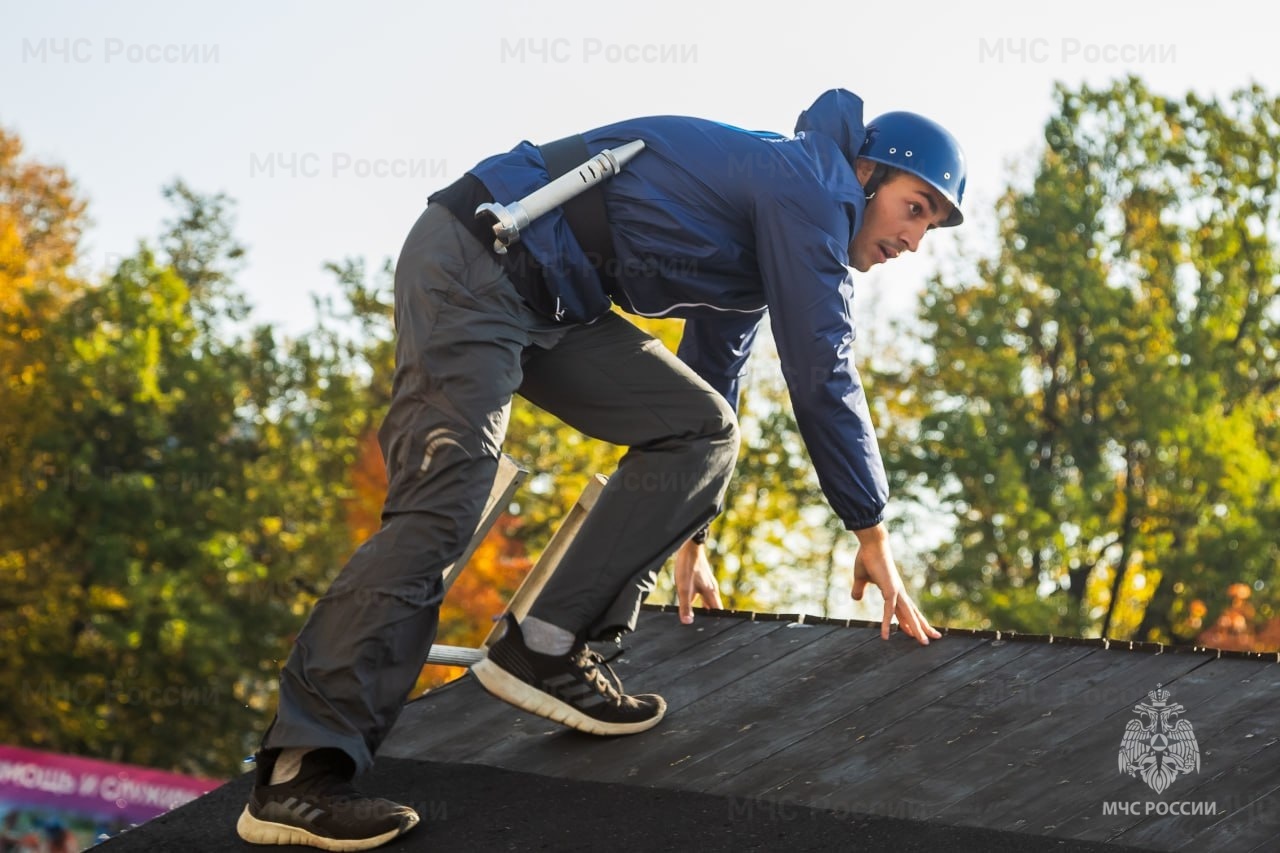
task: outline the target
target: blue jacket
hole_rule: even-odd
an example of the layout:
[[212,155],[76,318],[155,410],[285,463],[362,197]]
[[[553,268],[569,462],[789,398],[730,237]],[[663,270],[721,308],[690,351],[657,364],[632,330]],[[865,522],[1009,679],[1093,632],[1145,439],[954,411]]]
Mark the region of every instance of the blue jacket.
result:
[[[850,530],[880,523],[887,498],[886,479],[865,396],[853,358],[852,282],[847,248],[862,222],[866,197],[852,166],[865,138],[860,97],[841,89],[823,93],[798,119],[794,137],[745,130],[698,118],[665,116],[626,120],[582,134],[591,153],[642,138],[647,146],[619,175],[604,184],[605,205],[617,254],[618,304],[629,313],[687,319],[678,356],[736,406],[740,379],[760,321],[767,310],[797,421],[828,502]],[[543,267],[543,276],[566,321],[587,322],[610,310],[611,301],[558,209],[521,232],[521,241]],[[549,180],[536,145],[524,141],[510,152],[486,159],[470,170],[501,203],[520,199]]]

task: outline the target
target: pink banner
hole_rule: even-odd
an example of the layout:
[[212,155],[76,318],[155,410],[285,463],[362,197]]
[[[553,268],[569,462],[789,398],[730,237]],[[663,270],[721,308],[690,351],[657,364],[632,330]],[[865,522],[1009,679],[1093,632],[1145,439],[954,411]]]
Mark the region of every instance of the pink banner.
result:
[[57,810],[107,820],[121,818],[130,823],[140,823],[187,802],[219,786],[221,781],[180,775],[147,768],[0,745],[0,802],[31,808]]

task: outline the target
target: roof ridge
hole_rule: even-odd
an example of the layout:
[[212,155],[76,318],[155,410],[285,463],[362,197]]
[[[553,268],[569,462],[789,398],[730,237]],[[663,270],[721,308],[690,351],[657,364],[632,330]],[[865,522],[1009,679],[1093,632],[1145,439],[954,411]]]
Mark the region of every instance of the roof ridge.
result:
[[[997,629],[973,629],[934,626],[945,636],[950,635],[990,639],[998,641],[1025,642],[1093,647],[1109,650],[1144,652],[1156,654],[1201,654],[1222,659],[1239,659],[1264,662],[1280,663],[1280,652],[1251,652],[1220,649],[1208,646],[1080,637],[1065,635],[1039,634]],[[802,613],[778,613],[729,609],[712,609],[694,607],[693,612],[707,616],[735,618],[751,621],[784,621],[807,625],[830,625],[849,628],[880,628],[881,622],[860,619],[823,617]],[[678,613],[677,605],[644,603],[641,610],[666,613]]]

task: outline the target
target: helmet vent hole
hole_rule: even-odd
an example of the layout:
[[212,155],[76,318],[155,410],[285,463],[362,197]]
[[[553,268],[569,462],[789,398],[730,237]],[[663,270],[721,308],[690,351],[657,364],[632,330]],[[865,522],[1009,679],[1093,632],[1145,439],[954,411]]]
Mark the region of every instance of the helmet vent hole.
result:
[[904,153],[906,157],[911,157],[912,155],[912,151],[908,150]]
[[949,180],[951,177],[951,173],[949,172],[944,172],[944,178]]
[[890,147],[889,149],[889,153],[892,154],[896,153],[897,150],[896,147]]

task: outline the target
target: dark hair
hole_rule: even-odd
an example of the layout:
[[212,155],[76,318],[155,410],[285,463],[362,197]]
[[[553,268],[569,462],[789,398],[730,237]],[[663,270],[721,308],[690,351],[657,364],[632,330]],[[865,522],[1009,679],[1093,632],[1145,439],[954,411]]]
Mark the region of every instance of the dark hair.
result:
[[874,168],[868,179],[864,184],[864,191],[868,200],[872,199],[881,186],[907,173],[902,169],[880,162],[875,162]]

